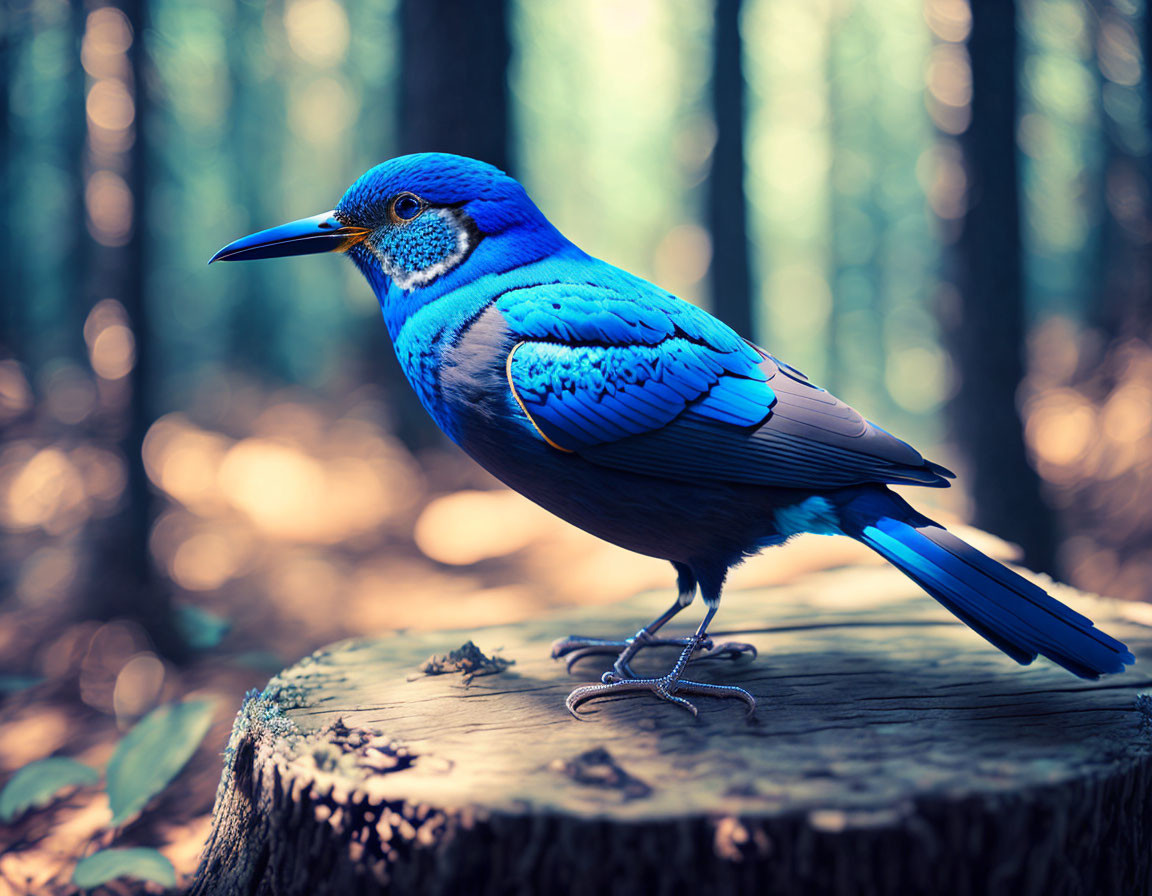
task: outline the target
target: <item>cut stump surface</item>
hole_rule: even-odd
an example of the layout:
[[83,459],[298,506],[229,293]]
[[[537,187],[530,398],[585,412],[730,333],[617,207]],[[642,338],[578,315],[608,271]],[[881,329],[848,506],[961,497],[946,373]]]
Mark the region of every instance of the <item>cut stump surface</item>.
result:
[[[1123,894],[1149,892],[1152,855],[1151,673],[1138,658],[1152,655],[1152,632],[1131,609],[1051,585],[1054,594],[1130,645],[1139,661],[1125,675],[1083,682],[1044,660],[1021,668],[958,622],[893,569],[861,565],[812,575],[790,586],[727,594],[714,639],[751,641],[761,653],[753,662],[695,664],[689,670],[700,680],[743,685],[760,701],[752,724],[738,702],[695,697],[701,718],[649,697],[627,697],[588,703],[584,722],[567,715],[563,699],[575,685],[596,681],[609,661],[584,660],[571,675],[548,655],[552,640],[565,635],[627,636],[666,607],[669,594],[646,594],[625,604],[503,627],[348,641],[319,651],[276,676],[262,694],[249,696],[237,719],[195,894],[466,893],[628,894],[706,892],[821,893]],[[475,671],[421,672],[429,658],[461,648],[470,639],[488,657],[514,661]],[[675,651],[653,650],[637,665],[663,670]]]

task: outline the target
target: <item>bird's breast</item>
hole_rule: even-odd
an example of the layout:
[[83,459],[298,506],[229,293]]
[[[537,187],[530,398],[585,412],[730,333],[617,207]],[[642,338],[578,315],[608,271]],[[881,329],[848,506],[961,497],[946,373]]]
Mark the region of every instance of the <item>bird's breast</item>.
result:
[[422,404],[445,434],[472,454],[467,444],[470,435],[493,436],[514,423],[519,411],[511,401],[503,370],[511,339],[501,316],[490,301],[473,303],[472,307],[448,307],[449,299],[443,298],[410,316],[394,334],[393,342],[399,363]]

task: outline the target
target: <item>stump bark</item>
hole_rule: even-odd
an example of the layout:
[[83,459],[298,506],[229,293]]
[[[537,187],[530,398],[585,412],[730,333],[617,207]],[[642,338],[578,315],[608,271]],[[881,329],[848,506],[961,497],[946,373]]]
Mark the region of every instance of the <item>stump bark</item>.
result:
[[[624,894],[707,892],[794,894],[1135,894],[1152,890],[1152,713],[1152,679],[1142,665],[1100,682],[1080,681],[1043,660],[1021,668],[955,620],[891,568],[851,567],[806,577],[792,586],[727,594],[715,638],[752,641],[761,655],[750,663],[695,665],[696,678],[748,687],[760,702],[755,721],[748,723],[738,702],[698,698],[700,718],[645,696],[590,703],[585,722],[568,716],[563,698],[578,683],[597,680],[606,663],[586,662],[571,676],[548,656],[551,640],[567,634],[626,635],[663,610],[668,594],[648,594],[622,605],[511,626],[344,642],[319,651],[276,676],[263,693],[248,696],[228,746],[211,835],[193,891],[198,894]],[[1131,609],[1043,582],[1058,596],[1143,655],[1152,647],[1152,632]],[[513,664],[489,674],[421,672],[429,656],[446,654],[467,640]],[[675,654],[651,650],[643,662],[650,669],[667,667]]]

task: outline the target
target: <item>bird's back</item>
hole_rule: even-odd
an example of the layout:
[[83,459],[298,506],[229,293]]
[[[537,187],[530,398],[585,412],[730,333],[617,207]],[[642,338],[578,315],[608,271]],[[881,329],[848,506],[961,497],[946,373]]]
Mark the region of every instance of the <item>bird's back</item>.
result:
[[[944,486],[951,475],[771,354],[749,342],[707,312],[643,280],[573,248],[538,262],[482,277],[437,301],[454,305],[448,324],[442,307],[428,317],[435,327],[411,320],[401,331],[396,345],[408,369],[420,369],[418,390],[433,402],[454,405],[444,428],[451,433],[458,416],[474,414],[481,405],[495,426],[519,425],[535,434],[544,449],[576,454],[597,465],[673,480],[724,482],[786,488],[826,489],[873,482]],[[432,379],[451,381],[451,388],[427,388]],[[482,402],[475,383],[483,381],[491,392]]]

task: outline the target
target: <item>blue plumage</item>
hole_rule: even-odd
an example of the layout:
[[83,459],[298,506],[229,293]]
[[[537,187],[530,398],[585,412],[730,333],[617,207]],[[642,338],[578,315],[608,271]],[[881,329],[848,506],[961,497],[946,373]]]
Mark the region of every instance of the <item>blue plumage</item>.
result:
[[[1120,670],[1133,659],[1126,648],[1029,582],[950,535],[886,489],[889,482],[944,487],[951,475],[704,311],[577,249],[550,224],[516,181],[491,166],[447,154],[418,154],[373,167],[350,188],[332,213],[246,237],[221,250],[216,258],[235,259],[338,249],[349,253],[378,296],[401,365],[424,405],[447,434],[494,475],[561,517],[611,542],[674,563],[681,595],[668,611],[632,638],[612,645],[621,652],[603,684],[579,689],[568,700],[573,712],[582,701],[610,691],[647,691],[691,708],[684,695],[705,694],[752,699],[742,691],[684,680],[683,665],[705,641],[727,570],[746,556],[801,531],[851,535],[878,551],[969,625],[1021,663],[1043,654],[1083,678]],[[628,661],[693,597],[698,585],[709,610],[672,671],[659,679],[637,679]],[[557,649],[578,657],[611,642],[570,641]]]
[[867,544],[920,584],[953,613],[1018,662],[1026,665],[1042,654],[1080,677],[1095,678],[1104,673],[1122,672],[1135,659],[1123,644],[1093,627],[1091,620],[1063,605],[1034,584],[981,553],[920,514],[892,493],[867,491],[850,497],[840,508],[842,530]]

